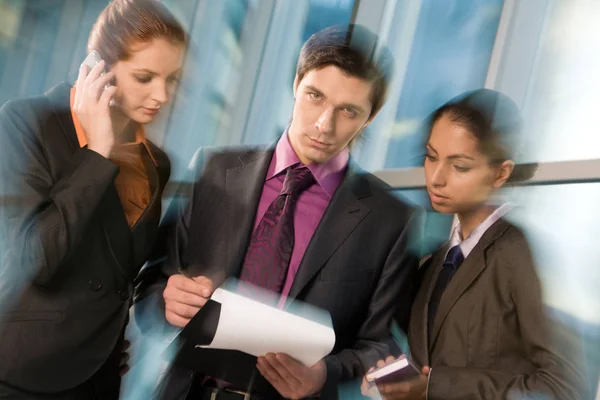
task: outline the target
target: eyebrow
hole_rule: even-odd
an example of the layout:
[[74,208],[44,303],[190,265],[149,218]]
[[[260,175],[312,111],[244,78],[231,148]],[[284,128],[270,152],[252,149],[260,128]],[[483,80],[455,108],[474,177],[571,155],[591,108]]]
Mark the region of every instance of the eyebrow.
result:
[[137,72],[144,72],[154,75],[159,75],[155,72],[147,69],[132,69],[132,71]]
[[[447,157],[449,159],[462,159],[462,158],[475,161],[475,158],[472,157],[465,154],[455,154]],[[429,149],[437,154],[438,154],[437,150],[430,145],[432,144],[427,143],[426,146]]]
[[[349,103],[345,103],[338,106],[340,108],[351,108],[355,110],[360,113],[364,113],[366,111],[360,106],[355,104]],[[320,90],[315,87],[311,85],[307,85],[306,88],[318,94],[323,97],[326,97]]]
[[[152,71],[148,69],[132,69],[133,72],[143,72],[147,73],[151,75],[160,75],[156,72]],[[170,74],[171,75],[176,75],[180,73],[181,71],[181,69],[179,69]]]

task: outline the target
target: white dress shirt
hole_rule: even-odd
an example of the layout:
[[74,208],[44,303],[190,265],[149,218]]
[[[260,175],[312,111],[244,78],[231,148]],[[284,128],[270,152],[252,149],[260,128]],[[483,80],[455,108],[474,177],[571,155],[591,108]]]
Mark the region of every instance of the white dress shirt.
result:
[[466,259],[488,229],[496,222],[514,208],[514,204],[509,202],[500,206],[474,229],[466,239],[462,238],[460,222],[456,225],[452,233],[448,250],[459,244],[464,258]]

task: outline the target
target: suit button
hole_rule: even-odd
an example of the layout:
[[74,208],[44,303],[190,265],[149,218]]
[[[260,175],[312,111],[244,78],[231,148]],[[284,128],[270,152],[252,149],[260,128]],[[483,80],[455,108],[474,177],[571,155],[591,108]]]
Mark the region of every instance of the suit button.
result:
[[95,280],[91,280],[90,279],[89,284],[90,289],[96,292],[101,290],[102,288],[102,284],[99,282]]
[[128,291],[126,290],[119,290],[118,293],[122,300],[127,300],[129,297]]

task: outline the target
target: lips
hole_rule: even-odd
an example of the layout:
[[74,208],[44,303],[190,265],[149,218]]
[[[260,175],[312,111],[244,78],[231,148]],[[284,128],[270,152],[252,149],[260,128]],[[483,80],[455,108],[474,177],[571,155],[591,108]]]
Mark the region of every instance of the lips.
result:
[[152,108],[142,107],[143,112],[146,114],[151,115],[155,115],[160,110],[160,106],[159,108]]
[[330,146],[330,144],[321,142],[316,140],[309,137],[309,139],[311,143],[314,147],[322,148],[326,148],[326,147]]
[[434,192],[430,190],[428,190],[429,195],[432,202],[436,203],[443,202],[449,200],[449,198],[440,194]]

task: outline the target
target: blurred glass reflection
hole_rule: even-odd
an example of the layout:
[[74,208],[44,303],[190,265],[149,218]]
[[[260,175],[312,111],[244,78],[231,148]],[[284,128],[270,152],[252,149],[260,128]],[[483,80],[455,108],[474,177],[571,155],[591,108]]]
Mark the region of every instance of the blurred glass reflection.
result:
[[[173,164],[172,181],[183,181],[187,165],[198,147],[228,145],[270,143],[282,133],[290,118],[293,102],[292,85],[298,52],[303,42],[313,33],[326,26],[350,22],[358,7],[368,8],[377,0],[163,0],[182,21],[192,37],[182,84],[170,112],[163,113],[147,134],[168,152]],[[394,52],[398,66],[389,101],[354,151],[356,162],[367,170],[421,166],[423,151],[421,122],[432,110],[463,91],[484,86],[505,1],[501,0],[382,0],[390,13],[388,26],[382,19],[380,32]],[[596,0],[539,1],[544,22],[542,32],[530,32],[540,37],[534,65],[523,69],[534,71],[527,82],[524,110],[528,123],[528,159],[536,162],[600,158],[600,140],[594,129],[600,78],[600,3]],[[594,210],[600,199],[599,183],[515,188],[510,195],[523,209],[517,222],[529,231],[548,303],[571,327],[583,332],[592,382],[600,377],[600,270],[598,263],[600,248],[596,243],[600,230]],[[61,81],[72,80],[84,56],[88,32],[108,0],[0,0],[0,104],[13,98],[40,94]],[[432,252],[447,239],[453,217],[431,212],[427,195],[423,189],[393,191],[401,197],[427,209],[423,253]],[[146,380],[136,381],[137,392],[129,393],[130,398],[145,398],[155,381],[163,360],[156,358],[155,365],[129,373],[124,387],[142,375]],[[143,349],[144,354],[160,354],[160,340]],[[131,323],[129,335],[134,338],[138,333],[135,324]]]
[[357,152],[359,164],[369,170],[421,166],[423,159],[423,133],[420,129],[422,120],[438,107],[462,92],[482,87],[485,81],[503,6],[503,0],[477,0],[473,1],[451,0],[421,0],[417,1],[398,1],[387,41],[396,57],[395,91],[391,92],[384,110],[371,126],[362,147]]
[[530,78],[524,107],[529,123],[527,131],[529,138],[529,150],[528,159],[536,161],[557,161],[590,159],[600,157],[600,138],[597,134],[597,121],[598,95],[600,91],[600,28],[598,21],[600,17],[600,2],[593,0],[569,1],[550,1],[546,12],[545,25],[540,38],[533,72]]
[[600,183],[591,184],[574,184],[522,187],[511,190],[510,197],[523,208],[512,217],[517,219],[513,221],[524,227],[528,234],[537,263],[538,273],[544,289],[545,301],[560,320],[583,336],[591,382],[593,386],[600,375],[600,307],[600,270],[599,266],[600,250],[596,239],[600,236],[600,227],[594,210],[600,201]]

